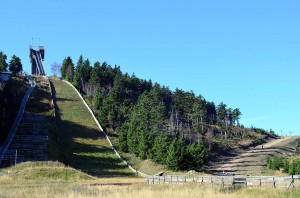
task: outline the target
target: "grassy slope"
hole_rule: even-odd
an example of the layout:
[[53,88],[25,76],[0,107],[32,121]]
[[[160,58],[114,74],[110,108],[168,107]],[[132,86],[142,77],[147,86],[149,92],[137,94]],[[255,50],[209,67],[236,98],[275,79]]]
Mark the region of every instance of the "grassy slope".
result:
[[49,161],[47,162],[27,162],[19,164],[15,167],[13,166],[8,168],[2,169],[0,171],[3,175],[0,178],[0,184],[12,184],[16,185],[21,184],[30,184],[45,183],[68,182],[75,182],[92,181],[96,179],[84,173],[74,169],[66,166],[58,162],[53,162]]
[[51,80],[54,86],[55,100],[58,110],[57,120],[58,134],[58,140],[60,147],[60,155],[59,160],[77,169],[79,169],[91,175],[101,177],[110,177],[133,176],[129,169],[122,163],[114,153],[102,133],[98,128],[87,109],[73,88],[68,85],[64,82],[59,80]]

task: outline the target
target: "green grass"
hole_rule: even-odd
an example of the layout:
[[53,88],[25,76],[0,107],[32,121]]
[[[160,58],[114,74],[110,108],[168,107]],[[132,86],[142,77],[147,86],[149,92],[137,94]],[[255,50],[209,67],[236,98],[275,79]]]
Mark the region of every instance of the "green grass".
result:
[[109,145],[102,132],[98,128],[92,117],[82,101],[73,88],[66,83],[60,80],[51,79],[54,86],[55,97],[55,101],[57,108],[57,139],[59,146],[59,160],[72,167],[83,171],[91,175],[101,177],[112,177],[133,176],[133,174],[119,159],[114,153]]
[[1,173],[5,176],[0,176],[0,184],[15,184],[13,185],[20,184],[28,184],[45,183],[68,182],[91,181],[96,179],[84,173],[69,167],[67,167],[63,164],[58,162],[47,161],[49,162],[27,162],[19,164],[18,165],[9,167],[10,168],[1,169]]

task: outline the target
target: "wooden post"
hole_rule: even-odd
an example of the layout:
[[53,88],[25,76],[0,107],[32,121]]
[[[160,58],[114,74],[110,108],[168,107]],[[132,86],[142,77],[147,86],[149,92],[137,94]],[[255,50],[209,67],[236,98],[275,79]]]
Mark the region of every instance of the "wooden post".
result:
[[211,176],[211,186],[213,186],[213,180]]
[[224,188],[224,177],[222,177],[222,188]]
[[273,176],[273,187],[276,188],[275,182],[275,178]]
[[261,177],[259,180],[259,186],[260,188],[262,183],[261,182]]
[[154,182],[154,176],[152,176],[152,180],[154,185],[155,183],[154,184],[155,180]]
[[288,191],[292,184],[294,189],[294,178],[292,174],[292,180],[288,188]]
[[163,176],[164,185],[166,183],[165,180],[165,176]]

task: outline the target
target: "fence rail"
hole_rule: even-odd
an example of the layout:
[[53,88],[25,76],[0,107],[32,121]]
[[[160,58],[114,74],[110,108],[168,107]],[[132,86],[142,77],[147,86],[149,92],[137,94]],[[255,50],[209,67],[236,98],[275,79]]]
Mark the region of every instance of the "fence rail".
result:
[[253,187],[262,187],[283,188],[300,188],[300,175],[284,176],[279,176],[275,177],[269,176],[249,176],[245,177],[239,176],[240,177],[232,176],[195,176],[197,175],[189,176],[183,176],[178,175],[174,176],[147,176],[147,184],[179,184],[194,183],[198,183],[202,185],[215,186],[224,187],[231,186],[235,186],[240,185],[238,186]]

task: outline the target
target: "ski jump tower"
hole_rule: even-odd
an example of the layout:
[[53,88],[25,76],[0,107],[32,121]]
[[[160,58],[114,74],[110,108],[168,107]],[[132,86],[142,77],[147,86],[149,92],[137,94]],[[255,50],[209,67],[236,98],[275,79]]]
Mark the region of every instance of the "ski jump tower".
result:
[[43,60],[44,62],[45,51],[44,46],[38,46],[38,48],[34,50],[32,45],[30,45],[30,54],[31,70],[31,74],[36,75],[46,76],[46,73],[44,67]]

